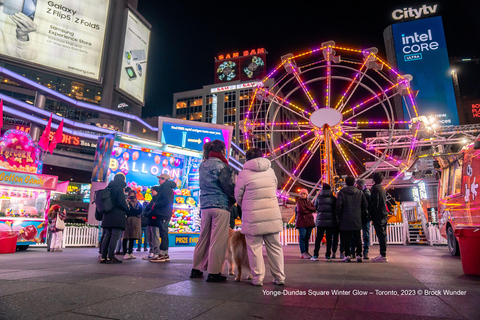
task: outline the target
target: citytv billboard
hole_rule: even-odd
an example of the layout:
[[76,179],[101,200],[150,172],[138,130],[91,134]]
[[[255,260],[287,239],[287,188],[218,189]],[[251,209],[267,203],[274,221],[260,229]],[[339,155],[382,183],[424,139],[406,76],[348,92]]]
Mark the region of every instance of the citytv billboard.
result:
[[[420,115],[435,116],[440,125],[459,125],[459,121],[446,43],[443,26],[442,18],[439,16],[430,18],[392,25],[394,43],[398,71],[402,74],[410,74],[414,77],[411,85],[413,90],[419,90],[416,102]],[[404,115],[408,114],[404,105]]]
[[46,68],[97,81],[101,81],[101,69],[110,0],[57,0],[53,1],[41,0],[1,0],[0,5],[0,54],[12,60],[24,62],[42,68]]

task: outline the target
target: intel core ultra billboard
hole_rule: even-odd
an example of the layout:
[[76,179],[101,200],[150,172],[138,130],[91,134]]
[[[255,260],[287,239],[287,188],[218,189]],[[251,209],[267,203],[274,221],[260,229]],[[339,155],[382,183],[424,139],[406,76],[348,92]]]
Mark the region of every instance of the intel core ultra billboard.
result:
[[[441,16],[401,23],[392,25],[392,28],[395,50],[398,71],[402,74],[411,74],[413,77],[411,84],[413,90],[419,90],[416,100],[420,115],[435,116],[439,125],[458,125],[459,121],[448,55],[442,20]],[[404,109],[405,114],[408,112]]]

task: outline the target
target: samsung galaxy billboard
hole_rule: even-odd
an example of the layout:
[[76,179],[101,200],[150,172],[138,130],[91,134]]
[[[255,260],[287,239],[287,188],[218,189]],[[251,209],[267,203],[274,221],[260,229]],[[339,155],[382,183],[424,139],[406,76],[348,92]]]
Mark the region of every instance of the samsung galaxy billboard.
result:
[[[437,118],[439,125],[458,125],[459,121],[446,43],[443,26],[442,18],[439,16],[430,18],[401,23],[392,25],[392,28],[395,50],[398,71],[402,74],[410,74],[414,77],[411,83],[413,90],[418,90],[418,95],[416,101],[420,115],[433,116]],[[408,112],[404,109],[405,114]]]
[[19,0],[0,0],[0,55],[9,59],[30,64],[37,67],[52,69],[62,74],[66,73],[96,81],[101,81],[101,68],[110,2],[109,0]]

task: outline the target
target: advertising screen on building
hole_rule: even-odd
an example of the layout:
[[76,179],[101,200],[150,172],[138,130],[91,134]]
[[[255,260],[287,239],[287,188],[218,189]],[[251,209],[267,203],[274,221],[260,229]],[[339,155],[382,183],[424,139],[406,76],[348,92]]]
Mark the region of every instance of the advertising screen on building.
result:
[[424,115],[428,116],[432,115],[436,117],[439,125],[458,125],[459,121],[453,85],[443,26],[442,19],[440,16],[392,25],[393,34],[398,71],[402,74],[410,74],[414,77],[411,83],[413,90],[419,90],[416,101],[420,115]]
[[226,144],[228,152],[229,144],[229,135],[230,133],[228,129],[221,129],[196,126],[189,126],[181,124],[164,122],[162,130],[161,142],[167,144],[189,149],[198,151],[202,151],[205,143],[215,140],[221,140]]
[[266,54],[265,49],[259,47],[259,49],[248,51],[244,51],[241,56],[240,52],[224,55],[220,55],[215,62],[215,83],[221,83],[237,81],[250,81],[254,79],[260,79],[266,76]]
[[145,84],[147,68],[147,63],[150,34],[150,29],[136,16],[129,10],[128,10],[124,44],[122,53],[121,66],[119,71],[119,79],[118,88],[139,102],[143,105],[144,101]]
[[101,77],[101,65],[103,53],[109,7],[109,0],[57,0],[53,1],[41,0],[1,0],[0,5],[0,54],[16,60],[21,60],[42,67],[50,68],[63,72],[99,81]]

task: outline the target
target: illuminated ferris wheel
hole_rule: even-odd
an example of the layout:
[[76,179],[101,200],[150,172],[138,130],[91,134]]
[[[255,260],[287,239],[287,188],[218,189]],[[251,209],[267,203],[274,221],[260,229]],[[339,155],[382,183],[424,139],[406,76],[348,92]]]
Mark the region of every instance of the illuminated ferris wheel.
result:
[[[377,55],[378,50],[374,48],[362,50],[336,46],[335,42],[331,41],[322,44],[320,48],[296,55],[289,54],[282,57],[282,61],[257,87],[255,93],[256,99],[252,99],[242,128],[248,148],[255,146],[258,141],[265,141],[268,151],[264,156],[276,163],[287,175],[286,183],[281,188],[286,195],[294,185],[302,184],[315,190],[324,181],[333,186],[335,176],[342,170],[346,174],[365,179],[381,166],[390,166],[398,171],[397,175],[390,183],[400,176],[411,164],[419,126],[413,124],[412,131],[413,139],[408,154],[400,159],[394,155],[390,146],[380,149],[370,146],[366,142],[366,138],[380,134],[388,137],[388,141],[391,145],[393,129],[410,127],[412,119],[418,117],[413,92],[410,87],[411,76],[399,74]],[[394,99],[402,99],[406,112],[403,120],[395,120]],[[269,79],[275,79],[274,84],[267,88],[264,84]]]

